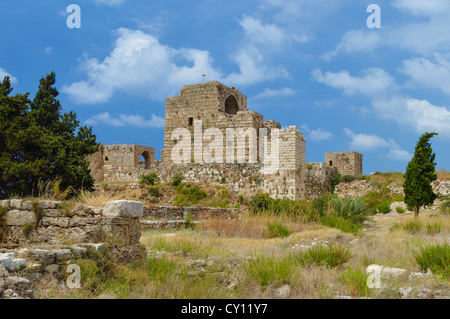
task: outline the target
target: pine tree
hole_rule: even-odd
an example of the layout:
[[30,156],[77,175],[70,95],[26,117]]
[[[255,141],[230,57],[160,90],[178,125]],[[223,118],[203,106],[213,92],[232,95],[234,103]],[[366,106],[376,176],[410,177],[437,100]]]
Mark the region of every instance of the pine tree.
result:
[[99,148],[91,127],[79,127],[75,112],[61,113],[62,108],[57,97],[59,93],[54,87],[56,75],[52,72],[40,80],[39,89],[32,102],[28,98],[29,93],[10,96],[12,89],[10,80],[7,76],[0,85],[0,199],[14,195],[32,195],[40,183],[51,181],[59,181],[61,189],[71,188],[76,189],[91,189],[93,185],[93,180],[90,174],[89,165],[86,156],[95,152]]
[[438,134],[425,132],[420,138],[416,146],[413,158],[408,164],[404,177],[405,180],[403,186],[405,197],[405,203],[409,206],[414,207],[415,216],[418,217],[420,208],[433,203],[437,196],[433,191],[431,184],[437,177],[435,170],[436,163],[434,162],[435,158],[435,153],[433,153],[429,139]]

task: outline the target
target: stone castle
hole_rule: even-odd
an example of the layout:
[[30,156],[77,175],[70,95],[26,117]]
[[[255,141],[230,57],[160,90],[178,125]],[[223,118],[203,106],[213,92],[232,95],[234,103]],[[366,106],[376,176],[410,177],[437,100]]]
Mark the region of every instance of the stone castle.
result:
[[[155,148],[136,145],[102,145],[98,152],[89,156],[91,174],[97,183],[127,181],[136,181],[141,174],[155,170],[163,182],[168,182],[175,173],[183,173],[185,180],[204,184],[226,182],[235,193],[251,196],[259,192],[269,193],[273,198],[308,199],[315,198],[328,190],[333,176],[337,173],[344,175],[362,175],[362,154],[354,152],[334,152],[325,154],[325,163],[305,163],[306,144],[302,132],[291,126],[282,130],[280,123],[272,120],[265,120],[261,114],[247,109],[247,97],[234,87],[230,88],[216,81],[201,84],[185,85],[177,96],[166,99],[164,148],[161,152],[161,161],[155,161]],[[272,171],[266,169],[275,163],[277,168]]]

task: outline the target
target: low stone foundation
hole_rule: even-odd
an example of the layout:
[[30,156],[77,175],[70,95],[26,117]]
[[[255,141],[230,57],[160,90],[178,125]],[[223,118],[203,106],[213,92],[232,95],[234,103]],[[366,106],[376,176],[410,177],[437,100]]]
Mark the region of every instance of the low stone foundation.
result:
[[183,220],[190,214],[191,217],[195,219],[204,219],[220,217],[223,218],[234,218],[239,214],[238,209],[226,208],[197,207],[187,207],[165,206],[144,206],[143,211],[143,218],[146,219],[161,220],[159,219],[179,220]]
[[80,206],[72,208],[66,207],[67,203],[56,201],[40,201],[36,202],[12,199],[0,201],[0,205],[4,211],[5,227],[0,229],[2,241],[0,247],[11,248],[22,246],[41,244],[78,243],[88,243],[111,242],[119,246],[139,243],[140,237],[140,219],[142,215],[143,204],[139,202],[125,201],[109,202],[104,208]]

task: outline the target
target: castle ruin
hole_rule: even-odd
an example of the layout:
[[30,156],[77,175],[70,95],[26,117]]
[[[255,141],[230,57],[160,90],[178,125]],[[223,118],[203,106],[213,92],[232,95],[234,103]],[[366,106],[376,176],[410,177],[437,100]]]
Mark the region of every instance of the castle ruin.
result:
[[247,109],[247,97],[234,87],[228,87],[217,81],[183,86],[178,96],[166,98],[164,148],[161,152],[161,161],[154,161],[155,152],[153,148],[136,145],[102,145],[98,152],[89,157],[91,172],[96,182],[136,181],[142,173],[156,171],[163,182],[168,182],[175,173],[183,173],[185,180],[200,183],[217,183],[224,179],[234,192],[246,196],[252,196],[259,192],[269,193],[274,198],[306,199],[317,197],[328,190],[333,176],[337,173],[348,175],[362,175],[362,155],[355,152],[325,153],[325,163],[306,163],[305,156],[306,142],[301,131],[292,126],[282,130],[280,123],[272,120],[265,120],[261,114]]

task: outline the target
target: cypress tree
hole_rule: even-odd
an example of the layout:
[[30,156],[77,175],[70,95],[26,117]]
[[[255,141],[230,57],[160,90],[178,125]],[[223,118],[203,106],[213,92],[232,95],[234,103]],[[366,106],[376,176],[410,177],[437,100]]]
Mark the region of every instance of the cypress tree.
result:
[[416,146],[413,158],[411,160],[408,164],[404,177],[404,182],[403,186],[405,197],[405,203],[414,208],[415,217],[419,217],[419,212],[421,207],[432,204],[437,197],[437,195],[433,192],[431,184],[437,177],[435,170],[436,163],[434,162],[435,158],[435,154],[432,150],[429,140],[438,133],[431,133],[425,132],[420,138]]

